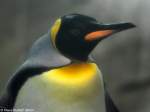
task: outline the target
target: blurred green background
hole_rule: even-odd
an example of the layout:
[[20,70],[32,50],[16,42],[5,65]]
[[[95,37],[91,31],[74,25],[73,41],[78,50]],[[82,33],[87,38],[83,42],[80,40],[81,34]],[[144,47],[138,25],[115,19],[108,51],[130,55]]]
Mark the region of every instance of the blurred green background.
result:
[[150,0],[0,0],[0,94],[8,80],[11,75],[26,58],[29,49],[34,41],[45,33],[47,33],[56,18],[69,13],[79,13],[88,15],[94,17],[101,22],[107,23],[124,21],[127,22],[131,22],[137,25],[137,28],[119,33],[114,35],[100,43],[94,51],[93,55],[97,61],[100,66],[106,82],[109,91],[114,101],[118,107],[122,112],[150,112],[150,35],[150,12],[149,14],[150,6]]

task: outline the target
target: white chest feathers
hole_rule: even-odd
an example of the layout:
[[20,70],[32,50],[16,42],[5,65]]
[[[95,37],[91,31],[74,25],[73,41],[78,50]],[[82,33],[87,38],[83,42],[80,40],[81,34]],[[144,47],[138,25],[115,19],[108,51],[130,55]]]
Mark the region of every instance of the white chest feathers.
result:
[[96,64],[92,63],[85,63],[83,64],[74,64],[64,67],[55,69],[45,72],[44,73],[31,78],[26,81],[26,82],[20,90],[18,94],[14,108],[34,109],[35,112],[106,112],[105,109],[104,88],[101,72],[97,68]]

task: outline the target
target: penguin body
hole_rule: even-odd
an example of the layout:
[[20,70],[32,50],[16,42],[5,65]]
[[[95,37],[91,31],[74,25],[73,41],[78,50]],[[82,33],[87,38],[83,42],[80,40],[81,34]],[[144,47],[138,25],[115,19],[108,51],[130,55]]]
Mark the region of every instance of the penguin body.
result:
[[130,23],[108,24],[100,24],[94,19],[90,17],[78,14],[71,14],[62,17],[55,22],[50,31],[35,42],[31,50],[27,59],[21,67],[17,70],[9,81],[4,92],[0,99],[0,109],[7,109],[26,108],[33,109],[38,112],[102,112],[119,112],[106,90],[106,87],[104,86],[103,77],[95,61],[91,58],[90,54],[95,47],[100,41],[114,33],[119,32],[136,26]]
[[[31,108],[38,112],[44,111],[45,112],[97,112],[106,112],[105,108],[104,85],[103,84],[102,76],[99,70],[96,65],[97,64],[91,64],[87,63],[85,64],[81,63],[83,64],[73,64],[66,67],[59,68],[50,70],[51,71],[45,72],[41,75],[36,76],[32,78],[27,81],[26,82],[20,91],[17,97],[15,105],[15,108]],[[88,71],[83,71],[84,69]]]

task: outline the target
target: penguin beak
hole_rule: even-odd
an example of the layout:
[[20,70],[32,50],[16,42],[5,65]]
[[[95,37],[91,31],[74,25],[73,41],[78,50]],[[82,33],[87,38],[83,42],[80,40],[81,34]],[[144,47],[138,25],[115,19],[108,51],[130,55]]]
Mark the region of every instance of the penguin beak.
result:
[[90,42],[96,40],[101,40],[115,33],[129,29],[136,27],[134,24],[130,23],[116,23],[118,24],[114,23],[112,24],[95,24],[96,28],[96,31],[93,31],[89,33],[85,36],[85,40]]

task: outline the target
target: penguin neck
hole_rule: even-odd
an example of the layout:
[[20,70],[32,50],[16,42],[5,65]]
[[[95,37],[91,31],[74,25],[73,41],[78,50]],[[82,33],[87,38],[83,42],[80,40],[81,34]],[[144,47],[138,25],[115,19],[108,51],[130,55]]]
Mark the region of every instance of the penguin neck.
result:
[[56,84],[59,84],[65,86],[78,86],[80,87],[86,85],[92,81],[95,76],[97,71],[97,67],[96,64],[92,63],[73,63],[73,64],[59,68],[53,69],[49,71],[45,72],[41,75],[43,75],[43,80],[52,82]]

